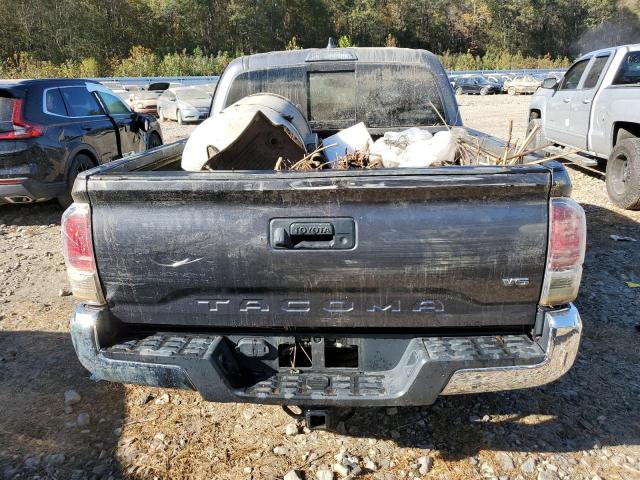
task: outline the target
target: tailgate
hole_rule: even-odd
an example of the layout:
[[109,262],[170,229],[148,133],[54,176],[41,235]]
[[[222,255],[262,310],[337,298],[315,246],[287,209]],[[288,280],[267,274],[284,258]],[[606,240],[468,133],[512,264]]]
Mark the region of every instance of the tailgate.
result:
[[88,179],[88,190],[92,208],[94,247],[99,274],[111,311],[123,322],[234,328],[362,328],[447,328],[533,325],[544,272],[547,242],[550,171],[538,166],[505,169],[456,167],[416,171],[326,172],[310,174],[145,172],[126,174],[99,174]]

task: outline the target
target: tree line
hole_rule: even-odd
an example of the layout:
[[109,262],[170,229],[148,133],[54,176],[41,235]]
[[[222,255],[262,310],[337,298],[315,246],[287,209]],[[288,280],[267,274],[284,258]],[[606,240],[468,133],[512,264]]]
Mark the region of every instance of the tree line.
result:
[[635,0],[194,0],[22,0],[0,0],[3,19],[0,29],[0,77],[74,76],[218,75],[234,56],[264,51],[325,46],[329,36],[340,39],[340,45],[412,47],[428,49],[440,55],[448,69],[503,68],[551,68],[565,66],[578,54],[603,46],[640,41],[640,2]]

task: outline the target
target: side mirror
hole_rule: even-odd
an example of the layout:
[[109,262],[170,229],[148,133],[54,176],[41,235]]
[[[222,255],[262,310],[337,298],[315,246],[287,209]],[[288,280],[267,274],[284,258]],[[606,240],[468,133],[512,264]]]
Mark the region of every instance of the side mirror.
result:
[[136,114],[137,119],[136,117],[135,123],[138,129],[139,129],[145,132],[149,132],[151,127],[151,124],[149,118],[148,118],[144,115],[142,115]]
[[550,78],[546,78],[542,83],[542,88],[555,90],[557,88],[558,84],[557,80],[555,78],[551,77]]

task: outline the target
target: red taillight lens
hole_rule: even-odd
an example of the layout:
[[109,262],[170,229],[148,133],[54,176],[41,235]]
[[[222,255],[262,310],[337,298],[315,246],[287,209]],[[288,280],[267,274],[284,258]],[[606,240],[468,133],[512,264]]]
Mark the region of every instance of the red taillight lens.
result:
[[93,253],[90,210],[89,204],[73,203],[64,213],[62,217],[62,230],[63,250],[67,267],[67,274],[72,291],[76,297],[92,304],[101,305],[105,303],[105,299],[98,276]]
[[549,240],[549,248],[547,264],[540,300],[541,305],[552,306],[565,304],[574,300],[577,296],[580,283],[585,252],[586,240],[586,224],[584,211],[576,202],[568,198],[552,199],[550,209]]
[[42,129],[40,126],[27,122],[24,117],[24,99],[14,99],[13,104],[12,115],[11,120],[13,129],[5,132],[0,132],[0,140],[15,140],[33,138],[38,137],[42,135]]
[[65,212],[62,218],[62,226],[63,246],[65,258],[68,267],[87,272],[95,272],[95,264],[93,256],[91,232],[90,212],[88,204],[77,204],[73,203]]
[[554,270],[560,270],[578,265],[582,263],[585,251],[586,227],[584,211],[578,204],[568,199],[552,200],[551,209],[549,267]]

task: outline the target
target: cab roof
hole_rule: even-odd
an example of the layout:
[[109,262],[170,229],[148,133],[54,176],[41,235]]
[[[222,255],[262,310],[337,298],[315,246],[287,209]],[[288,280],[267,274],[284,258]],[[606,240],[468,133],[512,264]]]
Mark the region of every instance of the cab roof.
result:
[[640,51],[640,42],[635,44],[629,44],[609,47],[600,49],[586,53],[580,56],[576,61],[578,61],[605,53],[609,53],[613,51],[618,51],[623,49],[627,51]]
[[334,62],[339,61],[373,63],[399,63],[408,64],[413,63],[418,64],[437,59],[434,54],[426,50],[389,47],[352,47],[350,48],[320,48],[260,53],[238,58],[234,62],[242,63],[245,70],[256,70],[284,66],[317,62]]

